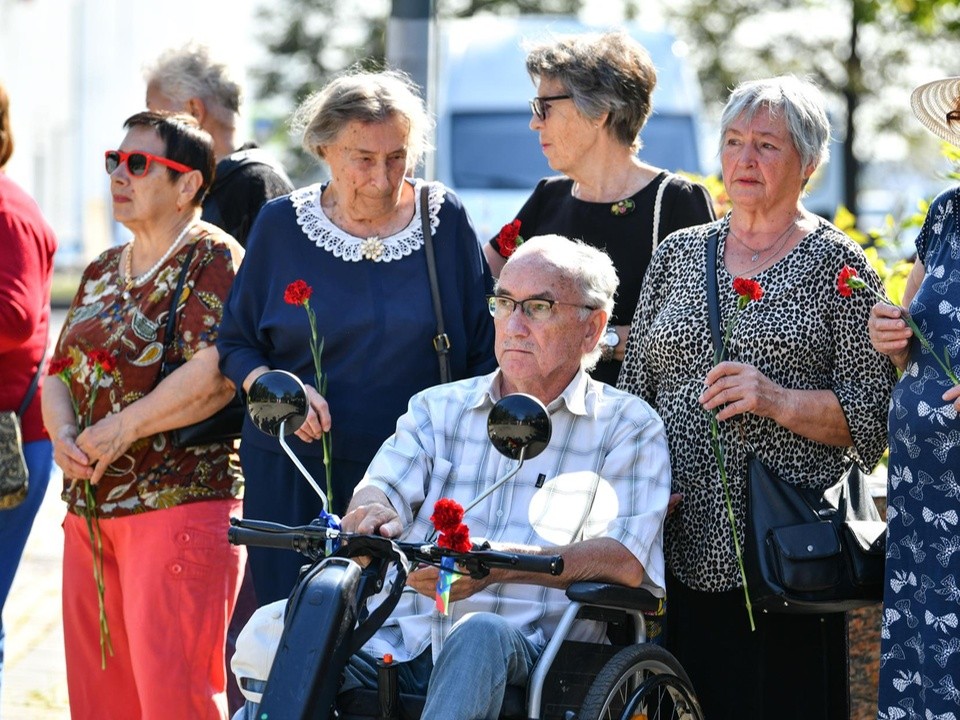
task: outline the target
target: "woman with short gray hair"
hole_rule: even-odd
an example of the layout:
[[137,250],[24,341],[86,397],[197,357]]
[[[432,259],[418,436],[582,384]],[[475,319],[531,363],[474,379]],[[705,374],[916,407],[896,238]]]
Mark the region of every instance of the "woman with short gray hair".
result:
[[406,127],[408,148],[406,155],[408,163],[407,172],[412,173],[428,148],[428,138],[433,125],[420,97],[418,88],[406,74],[392,70],[385,70],[374,74],[364,73],[347,74],[333,80],[324,88],[308,97],[297,109],[291,122],[293,129],[302,133],[302,148],[324,163],[324,147],[331,144],[349,122],[382,123],[395,116],[401,118]]
[[[303,130],[303,145],[330,168],[329,182],[307,186],[264,206],[250,232],[247,258],[230,293],[218,342],[223,373],[245,388],[269,368],[291,371],[305,382],[310,404],[308,417],[290,444],[316,479],[325,478],[321,443],[313,442],[329,431],[332,439],[332,510],[341,514],[375,452],[390,434],[412,395],[441,381],[439,351],[444,351],[454,380],[487,373],[494,368],[493,326],[485,298],[493,286],[472,225],[459,199],[445,187],[410,176],[425,147],[428,118],[414,84],[397,71],[353,72],[337,78],[304,102],[295,115],[295,126]],[[277,442],[249,424],[244,428],[241,457],[246,480],[244,515],[296,526],[320,514],[321,503]],[[295,553],[251,548],[250,563],[259,604],[286,598],[297,579],[300,563]],[[311,329],[304,309],[285,300],[285,288],[298,279],[311,287],[310,308],[316,315],[327,392],[315,376],[311,347]],[[435,257],[439,301],[434,304],[428,273],[428,251]],[[445,337],[439,335],[435,311],[443,314]]]
[[[723,141],[731,125],[739,118],[750,122],[758,112],[767,111],[773,116],[783,118],[792,143],[799,154],[802,166],[816,168],[826,163],[829,158],[830,127],[820,91],[812,84],[790,75],[775,78],[744,82],[737,86],[732,93],[722,112],[720,129],[721,139],[720,152],[723,153]],[[810,177],[805,177],[803,181],[805,186]]]
[[637,155],[642,146],[640,134],[652,110],[652,96],[657,80],[656,71],[646,50],[625,32],[565,36],[530,48],[525,67],[539,90],[530,103],[533,116],[529,127],[539,134],[539,142],[551,168],[562,175],[541,180],[516,217],[483,250],[496,276],[516,246],[516,237],[556,234],[579,239],[609,254],[619,274],[620,284],[613,312],[600,344],[601,359],[591,375],[613,385],[617,379],[629,326],[639,295],[645,270],[659,241],[675,230],[713,220],[712,199],[704,187],[646,163]]

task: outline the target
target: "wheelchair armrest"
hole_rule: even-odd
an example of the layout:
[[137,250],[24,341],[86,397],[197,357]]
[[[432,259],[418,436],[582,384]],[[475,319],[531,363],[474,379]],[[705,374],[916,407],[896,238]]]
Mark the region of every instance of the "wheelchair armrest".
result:
[[587,605],[593,605],[645,612],[656,612],[660,607],[662,600],[658,598],[645,589],[600,582],[584,581],[571,584],[566,591],[566,596],[571,600]]

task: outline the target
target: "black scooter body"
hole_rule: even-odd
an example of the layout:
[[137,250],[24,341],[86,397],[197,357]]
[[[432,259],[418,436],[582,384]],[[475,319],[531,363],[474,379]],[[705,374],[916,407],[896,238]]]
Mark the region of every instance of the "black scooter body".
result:
[[360,566],[345,558],[331,557],[309,568],[298,584],[288,604],[280,644],[270,671],[258,714],[258,720],[321,720],[331,716],[339,685],[328,681],[331,672],[341,673],[352,651],[350,641],[357,619],[358,588],[362,573]]

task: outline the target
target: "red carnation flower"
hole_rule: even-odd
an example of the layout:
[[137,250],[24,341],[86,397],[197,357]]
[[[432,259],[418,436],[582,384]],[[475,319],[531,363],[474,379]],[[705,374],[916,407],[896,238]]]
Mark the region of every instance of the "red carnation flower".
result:
[[451,532],[457,528],[461,523],[464,515],[463,507],[457,502],[446,498],[442,498],[435,503],[433,514],[430,519],[437,531],[444,534]]
[[48,371],[48,375],[52,376],[54,375],[58,375],[72,368],[73,362],[72,358],[66,357],[50,361]]
[[463,524],[460,524],[451,530],[447,531],[443,531],[437,541],[438,546],[450,549],[456,552],[467,552],[471,550],[472,544],[469,535],[469,527]]
[[752,279],[738,277],[733,280],[733,286],[734,290],[739,296],[748,298],[748,301],[758,301],[762,298],[764,291],[758,282]]
[[521,221],[516,219],[511,222],[503,226],[497,237],[497,241],[500,255],[508,259],[524,241],[520,234]]
[[301,278],[290,283],[287,287],[284,293],[284,299],[286,303],[293,305],[304,305],[310,298],[312,294],[312,288]]
[[107,351],[102,350],[93,350],[87,353],[88,360],[93,364],[100,367],[101,371],[106,374],[111,373],[116,369],[116,358]]
[[839,294],[843,297],[851,297],[854,291],[863,287],[863,282],[858,278],[858,274],[856,270],[849,266],[844,266],[840,271],[837,278],[837,287]]

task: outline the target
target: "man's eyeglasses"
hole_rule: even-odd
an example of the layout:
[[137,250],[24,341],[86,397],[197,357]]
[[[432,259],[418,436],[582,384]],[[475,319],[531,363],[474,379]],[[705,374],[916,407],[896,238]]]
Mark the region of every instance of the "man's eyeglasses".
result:
[[489,312],[495,319],[505,319],[512,315],[518,305],[526,317],[534,321],[545,321],[551,317],[554,305],[565,305],[594,311],[592,307],[575,303],[571,303],[534,297],[519,301],[509,297],[500,295],[487,295]]
[[127,169],[132,176],[141,177],[148,173],[151,162],[156,162],[180,173],[192,172],[193,168],[163,157],[143,152],[127,152],[116,150],[105,151],[105,167],[108,174],[112,174],[122,163],[126,163]]
[[554,95],[556,96],[536,97],[529,101],[530,108],[532,112],[538,119],[542,121],[546,120],[547,112],[550,107],[549,102],[566,99],[571,99],[571,95]]

